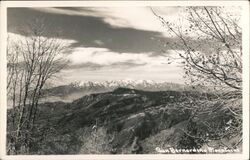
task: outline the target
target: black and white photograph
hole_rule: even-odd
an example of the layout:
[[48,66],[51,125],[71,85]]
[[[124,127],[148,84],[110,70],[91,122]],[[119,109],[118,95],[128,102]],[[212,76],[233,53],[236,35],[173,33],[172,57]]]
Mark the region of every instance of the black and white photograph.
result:
[[188,154],[207,155],[239,155],[243,153],[245,140],[243,134],[243,115],[244,107],[248,107],[243,103],[244,92],[244,83],[249,83],[243,81],[244,56],[249,57],[249,52],[245,52],[243,40],[244,22],[243,5],[204,5],[168,5],[123,5],[117,6],[100,5],[58,6],[6,7],[6,39],[5,52],[6,64],[6,83],[1,85],[5,87],[6,95],[6,130],[4,147],[6,156],[23,155],[135,155],[171,155],[176,154],[180,156]]

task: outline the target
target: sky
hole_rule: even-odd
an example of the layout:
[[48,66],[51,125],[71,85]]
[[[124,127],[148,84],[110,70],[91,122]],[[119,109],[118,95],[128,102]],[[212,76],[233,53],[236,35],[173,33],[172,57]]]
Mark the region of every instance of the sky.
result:
[[[170,46],[163,46],[164,42],[175,41],[175,37],[168,35],[165,28],[161,24],[161,23],[153,14],[150,7],[119,7],[107,8],[99,7],[71,8],[67,8],[9,8],[7,12],[8,33],[13,36],[22,38],[26,36],[23,31],[25,24],[29,23],[34,19],[43,19],[48,26],[46,31],[43,36],[50,37],[56,33],[61,40],[69,45],[64,57],[70,61],[69,66],[61,71],[60,75],[62,77],[58,83],[67,83],[75,81],[105,81],[129,79],[132,80],[152,80],[156,82],[165,82],[184,83],[182,68],[178,62],[168,64],[168,56],[175,57],[177,53],[172,50]],[[172,20],[178,19],[183,11],[183,7],[158,7],[152,9],[161,15],[165,18]],[[164,53],[162,50],[164,47]]]

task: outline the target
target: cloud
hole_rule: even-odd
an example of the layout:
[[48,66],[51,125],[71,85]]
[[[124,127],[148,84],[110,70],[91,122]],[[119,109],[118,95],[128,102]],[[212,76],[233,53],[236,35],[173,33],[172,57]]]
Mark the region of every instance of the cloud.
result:
[[104,44],[104,42],[100,40],[96,40],[93,42],[100,46],[103,46]]
[[[23,34],[20,30],[26,23],[31,22],[35,18],[45,18],[49,27],[44,36],[51,37],[55,33],[60,31],[60,38],[65,39],[71,39],[76,41],[72,43],[72,47],[96,47],[107,48],[113,52],[126,53],[147,53],[149,52],[156,56],[160,54],[162,49],[168,50],[173,48],[179,50],[183,48],[181,46],[171,45],[163,45],[168,42],[172,43],[173,42],[180,43],[176,37],[171,37],[169,33],[162,27],[160,22],[152,13],[149,7],[75,7],[61,7],[57,8],[8,8],[7,12],[8,16],[8,32],[19,34]],[[152,9],[168,21],[176,21],[176,24],[180,22],[183,29],[187,22],[185,7],[170,6],[166,7],[153,7]],[[210,41],[196,38],[199,33],[197,32],[192,32],[187,40],[190,45],[196,45],[195,49],[210,53],[211,45],[217,45],[214,39]],[[236,14],[237,9],[232,9],[229,7],[225,7],[226,11],[230,10]],[[200,48],[199,44],[203,44]]]
[[[150,7],[133,7],[129,6],[131,7],[86,7],[76,8],[68,7],[70,8],[65,7],[47,8],[33,8],[36,10],[51,13],[68,15],[75,16],[85,16],[102,18],[104,22],[105,22],[116,28],[132,28],[142,30],[153,31],[165,33],[165,29],[161,26],[159,21],[153,14]],[[164,7],[153,7],[154,10],[159,13],[165,18],[176,19],[179,13],[184,7],[166,6]]]
[[[182,72],[183,72],[182,67],[180,67],[179,63],[167,63],[168,56],[162,55],[156,56],[151,56],[151,53],[119,53],[113,52],[105,48],[77,48],[71,52],[73,53],[67,57],[71,60],[70,66],[61,73],[65,75],[65,81],[71,82],[76,80],[95,81],[117,80],[126,79],[140,80],[142,79],[149,80],[153,80],[157,82],[168,81],[168,82],[183,83]],[[178,57],[174,51],[169,50],[168,55],[170,54],[173,59]]]
[[83,68],[87,70],[87,69],[94,70],[99,69],[103,67],[103,65],[98,64],[90,62],[85,62],[87,63],[72,64],[71,64],[65,68],[66,70],[79,69],[83,69]]
[[[92,8],[87,7],[83,8],[8,8],[8,32],[24,35],[21,29],[28,30],[23,27],[28,23],[31,23],[33,18],[38,18],[45,19],[47,29],[43,36],[50,37],[56,34],[55,33],[59,32],[59,38],[64,39],[70,39],[76,41],[70,46],[75,48],[80,47],[91,47],[98,48],[96,47],[106,48],[113,52],[124,53],[152,53],[152,56],[157,56],[161,54],[162,49],[169,50],[174,48],[178,50],[182,49],[182,47],[178,45],[164,45],[165,43],[178,43],[178,38],[170,36],[165,30],[157,18],[152,14],[150,9],[145,7],[129,8],[123,7],[120,11],[118,7],[108,8],[102,8],[98,7]],[[167,15],[171,19],[177,19],[175,10],[180,10],[184,8],[172,7],[173,8],[165,7],[152,8],[157,12],[166,17]],[[200,40],[188,38],[188,42],[191,44],[198,44]],[[128,13],[131,9],[134,13],[133,17],[130,13],[125,14],[126,9]],[[200,41],[203,44],[209,43]],[[161,33],[160,28],[164,29]],[[124,21],[121,23],[117,21]],[[142,27],[148,27],[148,31],[146,28]]]
[[[11,54],[15,54],[17,53],[15,45],[17,44],[20,48],[18,49],[25,51],[27,51],[27,46],[28,44],[31,48],[32,43],[34,42],[31,37],[13,33],[8,33],[8,40],[7,40],[9,52],[7,53]],[[68,52],[71,50],[70,45],[76,42],[75,40],[58,38],[54,39],[49,39],[46,37],[41,36],[40,39],[41,41],[45,42],[45,43],[43,43],[44,47],[51,47],[51,42],[55,44],[57,44],[61,46],[66,48],[60,53],[63,53],[58,55],[54,58],[57,59],[67,56]],[[24,62],[24,58],[21,53],[20,55],[19,53],[19,58],[18,60],[20,64]],[[34,48],[38,48],[38,43],[36,43],[36,47]],[[45,40],[50,40],[46,42],[45,41]]]
[[110,49],[105,48],[101,48],[87,47],[88,48],[81,47],[83,48],[78,47],[78,48],[73,49],[71,54],[68,57],[72,64],[90,63],[94,63],[100,65],[111,65],[121,63],[131,63],[140,65],[144,64],[151,65],[158,65],[167,61],[167,58],[163,55],[156,56],[152,56],[151,57],[152,53],[119,53],[108,50]]
[[[126,27],[115,27],[105,22],[103,18],[99,17],[78,15],[74,15],[54,13],[42,11],[49,8],[42,8],[42,10],[38,10],[33,8],[8,8],[7,12],[8,16],[8,32],[25,35],[23,31],[27,31],[29,29],[24,27],[29,23],[32,23],[34,19],[44,19],[47,29],[44,33],[44,36],[49,37],[54,35],[59,32],[61,34],[57,34],[63,39],[72,39],[76,41],[76,43],[72,44],[72,47],[100,47],[107,48],[112,51],[121,53],[126,52],[136,53],[147,52],[153,52],[157,55],[161,48],[159,41],[174,41],[174,38],[168,38],[163,36],[163,34],[157,31],[149,31]],[[92,11],[94,15],[98,11]],[[84,8],[89,10],[89,8]],[[146,23],[151,23],[150,21]]]
[[[8,39],[9,41],[20,42],[24,42],[26,38],[29,38],[29,36],[24,36],[19,34],[8,32]],[[57,40],[58,41],[63,44],[67,44],[69,46],[71,44],[76,43],[76,41],[72,39],[66,39],[60,38],[56,38]],[[48,38],[46,37],[41,37],[42,39],[44,38]]]
[[146,65],[146,63],[142,64],[138,64],[130,61],[125,61],[127,62],[118,62],[107,65],[102,65],[90,62],[83,63],[77,64],[72,64],[68,66],[67,66],[66,70],[76,69],[76,70],[80,69],[81,71],[81,69],[90,70],[100,70],[106,68],[116,68],[125,69],[123,70],[127,69],[140,66]]
[[[112,80],[124,79],[128,78],[137,80],[140,79],[145,79],[157,81],[170,81],[181,82],[181,68],[174,64],[167,64],[167,59],[166,55],[171,53],[161,53],[161,45],[158,41],[174,41],[176,39],[164,37],[162,33],[158,31],[152,31],[149,22],[145,22],[147,19],[144,14],[141,19],[145,24],[149,24],[148,28],[141,28],[142,22],[134,23],[132,22],[140,20],[140,16],[130,20],[126,19],[126,15],[121,15],[125,18],[117,18],[117,14],[114,18],[110,12],[111,16],[103,16],[102,11],[98,11],[87,8],[90,15],[77,15],[73,14],[69,11],[68,14],[63,13],[49,12],[25,8],[21,8],[15,9],[8,9],[8,33],[14,33],[17,35],[22,34],[19,30],[24,23],[31,22],[32,17],[45,17],[51,26],[44,36],[51,37],[55,31],[61,30],[62,35],[58,38],[68,41],[71,45],[72,48],[65,58],[68,58],[71,62],[70,66],[61,72],[64,78],[60,81],[91,80],[95,81]],[[80,10],[82,9],[70,8],[66,8],[69,10]],[[92,16],[99,13],[103,17]],[[113,20],[117,22],[117,26],[110,21]],[[111,11],[115,13],[119,11]],[[116,20],[122,20],[119,22]]]
[[137,80],[152,80],[156,82],[166,82],[183,83],[184,81],[183,76],[182,78],[183,73],[181,72],[183,72],[182,68],[176,65],[172,65],[163,64],[156,66],[144,65],[140,65],[131,67],[123,68],[125,67],[109,66],[101,67],[97,69],[85,68],[70,69],[64,70],[61,74],[64,78],[63,80],[65,83],[75,81],[100,81],[100,82],[104,81],[128,79]]
[[[161,81],[178,82],[182,83],[182,79],[181,75],[182,69],[176,64],[170,64],[166,63],[168,58],[164,55],[152,56],[152,53],[122,53],[114,52],[106,48],[84,47],[78,47],[76,48],[72,48],[71,53],[66,56],[71,62],[68,68],[65,69],[60,73],[64,79],[60,79],[60,83],[66,83],[78,80],[96,81],[115,80],[125,79],[128,78],[136,80],[144,79],[149,80],[153,80],[157,82]],[[26,37],[16,34],[10,33],[10,37],[15,40],[21,40]],[[66,43],[74,43],[74,40],[66,39],[59,39]],[[175,53],[172,51],[168,51],[170,55]],[[175,55],[172,56],[175,57]]]

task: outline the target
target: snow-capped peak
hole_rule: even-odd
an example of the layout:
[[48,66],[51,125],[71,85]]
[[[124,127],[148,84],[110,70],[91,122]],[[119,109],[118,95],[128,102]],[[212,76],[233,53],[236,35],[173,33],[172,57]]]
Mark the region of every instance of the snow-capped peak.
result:
[[116,80],[100,82],[86,81],[76,81],[71,83],[71,85],[76,86],[74,87],[78,87],[95,86],[121,86],[125,87],[128,86],[145,85],[151,85],[160,84],[158,83],[157,83],[152,80],[136,80],[126,79],[124,80]]
[[104,89],[111,90],[115,89],[119,87],[135,89],[150,90],[161,90],[172,89],[179,86],[180,85],[166,82],[156,82],[152,80],[139,80],[125,79],[123,80],[116,80],[99,82],[91,81],[78,81],[71,83],[72,86],[76,88],[88,89],[89,90]]

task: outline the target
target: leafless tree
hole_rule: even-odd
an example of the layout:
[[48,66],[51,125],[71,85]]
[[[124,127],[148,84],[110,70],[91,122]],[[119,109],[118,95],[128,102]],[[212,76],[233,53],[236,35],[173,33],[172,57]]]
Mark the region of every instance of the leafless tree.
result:
[[240,15],[238,14],[227,13],[223,7],[189,7],[186,9],[187,17],[185,20],[188,24],[183,24],[177,25],[175,21],[174,23],[163,18],[155,12],[154,13],[160,20],[170,35],[177,37],[178,41],[172,43],[168,43],[168,46],[172,46],[173,49],[180,48],[185,52],[178,54],[183,61],[186,76],[185,77],[190,79],[192,84],[196,84],[212,86],[217,89],[232,90],[241,92],[242,88],[242,45],[241,43],[242,33],[240,25]]
[[[185,73],[184,77],[188,79],[190,85],[198,85],[212,87],[217,94],[217,98],[212,100],[208,99],[199,100],[191,99],[189,104],[183,106],[186,110],[189,105],[193,115],[190,119],[203,128],[199,131],[196,131],[196,135],[185,134],[193,138],[201,139],[205,142],[212,140],[220,140],[225,138],[242,137],[242,92],[242,30],[240,24],[240,14],[235,12],[229,12],[225,7],[197,7],[187,7],[185,11],[185,17],[183,21],[177,21],[181,22],[185,21],[185,23],[178,23],[165,19],[152,9],[153,12],[167,30],[168,34],[177,39],[177,41],[171,42],[167,42],[167,45],[177,52],[182,63]],[[236,147],[242,143],[242,139],[240,138],[234,147]]]
[[43,35],[46,31],[46,25],[42,21],[36,20],[25,29],[25,30],[29,31],[24,38],[12,40],[8,39],[7,55],[8,63],[7,67],[8,69],[8,80],[7,85],[8,95],[8,99],[11,100],[11,109],[12,107],[11,116],[11,133],[9,134],[11,138],[13,149],[15,153],[21,152],[23,153],[28,152],[31,139],[32,129],[33,131],[37,113],[39,101],[41,96],[43,88],[47,81],[60,72],[67,63],[67,61],[63,58],[62,54],[67,47],[68,46],[56,37],[48,38]]

